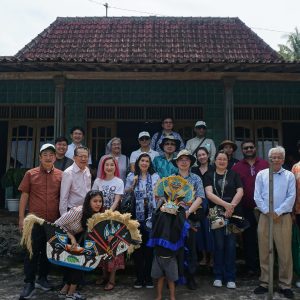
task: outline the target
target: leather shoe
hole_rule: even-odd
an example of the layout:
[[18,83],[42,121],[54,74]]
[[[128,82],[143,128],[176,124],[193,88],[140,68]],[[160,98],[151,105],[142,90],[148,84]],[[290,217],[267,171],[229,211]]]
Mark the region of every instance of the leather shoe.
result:
[[261,286],[258,286],[256,289],[255,287],[254,294],[264,294],[268,292],[268,288]]
[[290,289],[279,289],[279,293],[282,294],[283,294],[284,297],[289,299],[293,299],[294,298],[294,294],[292,290]]

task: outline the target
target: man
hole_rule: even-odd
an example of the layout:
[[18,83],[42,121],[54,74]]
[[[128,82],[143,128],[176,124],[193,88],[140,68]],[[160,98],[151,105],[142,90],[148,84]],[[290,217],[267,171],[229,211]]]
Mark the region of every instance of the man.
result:
[[[81,146],[82,146],[82,142],[84,138],[85,132],[83,128],[78,126],[76,126],[72,128],[70,132],[70,136],[72,141],[72,143],[68,145],[68,149],[65,155],[67,157],[71,159],[73,159],[74,153],[75,148]],[[92,166],[92,162],[90,154],[89,157],[88,164]]]
[[56,160],[54,164],[55,168],[59,169],[59,170],[63,171],[73,164],[73,160],[65,156],[66,153],[68,148],[68,141],[65,137],[61,136],[61,137],[56,138],[55,142],[56,156]]
[[207,127],[206,123],[203,121],[198,121],[195,123],[194,132],[196,133],[196,137],[193,138],[187,141],[186,148],[192,155],[196,157],[197,150],[201,147],[205,147],[208,150],[209,154],[210,160],[213,161],[216,153],[216,149],[215,144],[213,140],[206,137],[206,133]]
[[68,168],[63,172],[61,187],[60,196],[59,210],[61,215],[67,212],[70,208],[78,206],[83,204],[87,192],[91,190],[91,175],[88,166],[89,151],[87,147],[81,146],[74,149],[74,163]]
[[258,172],[267,168],[268,168],[268,162],[256,156],[256,149],[254,140],[246,139],[241,144],[241,148],[243,155],[244,159],[236,163],[232,168],[232,170],[239,174],[243,184],[244,192],[241,202],[243,209],[244,217],[250,222],[250,227],[243,232],[243,245],[246,268],[247,275],[251,276],[257,274],[259,271],[258,244],[257,237],[257,220],[255,216],[255,210],[256,204],[254,200],[254,196],[255,180]]
[[173,131],[173,127],[174,125],[172,117],[167,116],[162,119],[162,124],[161,122],[162,130],[162,131],[155,133],[152,138],[150,147],[161,155],[164,153],[161,149],[160,145],[163,139],[167,136],[172,136],[180,142],[179,148],[177,151],[184,149],[184,143],[179,133]]
[[291,246],[292,241],[292,219],[291,214],[295,200],[296,193],[295,186],[295,177],[291,172],[282,168],[285,157],[285,151],[283,147],[279,146],[271,148],[268,155],[273,168],[273,176],[274,186],[273,190],[274,196],[274,212],[269,212],[269,169],[262,170],[257,175],[255,183],[254,199],[260,212],[261,212],[258,225],[258,237],[260,264],[261,271],[260,284],[254,291],[255,294],[263,294],[268,292],[269,272],[269,243],[268,238],[269,222],[269,218],[272,217],[274,221],[273,231],[275,244],[278,256],[279,278],[279,293],[282,293],[284,297],[291,299],[294,297],[291,287],[293,274],[293,266]]
[[134,166],[137,159],[140,155],[142,153],[146,153],[150,155],[152,162],[156,156],[159,156],[159,153],[150,148],[150,141],[151,141],[149,132],[143,131],[139,133],[138,137],[138,141],[140,145],[140,149],[137,150],[132,152],[130,158],[130,168],[133,173],[134,171]]
[[[179,152],[176,158],[173,159],[172,162],[178,169],[178,174],[188,181],[194,188],[195,196],[193,203],[189,206],[185,206],[186,212],[186,218],[188,219],[190,215],[194,213],[198,209],[202,202],[202,199],[205,198],[204,190],[202,181],[199,176],[195,174],[190,172],[190,167],[196,162],[196,158],[190,154],[190,152],[185,149]],[[197,261],[196,238],[196,233],[192,226],[189,230],[185,245],[188,250],[187,263],[187,272],[186,270],[187,278],[187,284],[189,289],[194,290],[198,287],[197,286],[194,276],[197,268]],[[179,255],[181,258],[181,266],[184,261],[183,256],[183,251],[181,251]]]
[[[26,208],[28,204],[29,212],[49,222],[54,222],[59,216],[59,203],[60,187],[62,176],[62,172],[54,167],[55,155],[55,147],[51,144],[44,144],[40,149],[40,166],[27,171],[19,187],[21,194],[19,209],[19,228],[22,232]],[[35,225],[32,231],[32,243],[33,255],[31,260],[27,252],[24,261],[25,285],[19,299],[30,299],[34,291],[35,287],[47,291],[51,289],[47,277],[49,270],[49,265],[46,253],[46,234],[41,226]],[[35,282],[36,272],[38,273],[38,280]]]
[[172,136],[166,136],[159,145],[163,154],[159,156],[155,157],[154,161],[153,162],[153,166],[155,170],[161,178],[169,176],[176,173],[178,170],[176,166],[172,163],[172,159],[174,158],[175,154],[178,150],[180,145],[180,140],[176,139],[175,137],[171,135]]

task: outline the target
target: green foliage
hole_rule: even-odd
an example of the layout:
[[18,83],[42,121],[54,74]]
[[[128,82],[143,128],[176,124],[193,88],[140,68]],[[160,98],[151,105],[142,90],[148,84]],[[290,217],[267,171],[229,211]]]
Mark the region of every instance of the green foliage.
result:
[[19,198],[20,194],[20,193],[18,190],[18,188],[25,174],[28,169],[22,168],[11,168],[7,170],[7,171],[1,179],[1,184],[2,188],[7,188],[12,187],[13,195],[14,198]]
[[280,44],[278,45],[280,50],[279,51],[278,53],[286,60],[292,61],[296,60],[300,60],[300,33],[297,27],[295,28],[295,32],[287,36],[288,37],[286,45]]

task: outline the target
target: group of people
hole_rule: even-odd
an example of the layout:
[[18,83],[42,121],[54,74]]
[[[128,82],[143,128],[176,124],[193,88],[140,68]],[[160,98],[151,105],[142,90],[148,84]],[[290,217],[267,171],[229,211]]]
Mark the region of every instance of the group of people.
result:
[[[269,163],[256,155],[256,149],[254,140],[246,140],[241,143],[241,148],[244,158],[239,161],[232,156],[238,145],[229,140],[222,141],[217,150],[213,140],[206,137],[207,124],[203,121],[196,121],[194,129],[196,136],[185,144],[179,134],[173,131],[173,118],[167,117],[162,120],[162,130],[153,135],[152,139],[147,131],[140,132],[138,136],[139,149],[132,152],[129,159],[121,152],[122,146],[120,137],[113,137],[107,145],[105,154],[100,158],[95,181],[90,171],[91,155],[88,148],[82,145],[84,130],[78,126],[71,129],[71,145],[65,137],[58,137],[53,144],[44,144],[40,149],[40,166],[27,171],[19,187],[21,194],[19,210],[19,227],[22,231],[27,206],[28,212],[64,228],[67,232],[72,245],[79,243],[80,237],[86,230],[86,222],[93,214],[108,209],[117,210],[125,193],[134,192],[135,201],[131,216],[139,222],[142,239],[141,247],[132,254],[136,276],[133,288],[154,288],[153,279],[157,280],[157,299],[162,299],[163,279],[167,278],[171,300],[175,298],[175,283],[186,283],[191,290],[198,288],[195,278],[198,264],[212,264],[214,277],[213,286],[219,288],[225,285],[230,289],[236,289],[236,234],[229,230],[229,222],[233,215],[241,216],[249,222],[249,226],[242,234],[245,264],[249,275],[260,275],[260,284],[254,291],[255,295],[268,292],[268,224],[270,214],[268,204],[269,199],[268,186]],[[292,286],[293,268],[291,249],[292,214],[300,215],[300,168],[298,163],[291,172],[282,167],[285,157],[285,149],[278,146],[269,150],[269,156],[274,176],[274,212],[271,212],[274,223],[274,240],[278,255],[279,275],[279,291],[287,298],[293,298]],[[153,215],[160,210],[159,200],[155,195],[156,184],[161,179],[175,174],[181,176],[190,183],[196,193],[191,204],[183,207],[185,218],[190,220],[184,247],[171,251],[163,247],[149,248]],[[52,289],[47,279],[49,267],[46,255],[46,237],[37,225],[34,229],[32,242],[33,256],[26,255],[24,263],[25,283],[20,299],[29,299],[37,287],[46,291]],[[125,268],[125,255],[119,255],[114,259],[102,264],[103,275],[95,284],[104,285],[104,290],[109,291],[115,287],[116,270]],[[82,271],[64,270],[64,286],[59,292],[59,296],[66,299],[85,299],[76,289],[82,278]],[[226,221],[223,227],[212,229],[210,224],[209,211],[220,208]],[[200,206],[204,217],[198,220],[193,220],[189,217],[197,212]],[[297,183],[297,201],[294,209]]]

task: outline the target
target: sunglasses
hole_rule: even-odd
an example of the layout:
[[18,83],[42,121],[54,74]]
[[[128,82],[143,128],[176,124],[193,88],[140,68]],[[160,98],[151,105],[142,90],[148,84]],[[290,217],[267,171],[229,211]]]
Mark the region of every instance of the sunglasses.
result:
[[242,148],[244,149],[242,150],[248,150],[248,149],[252,150],[256,147],[252,146],[247,146]]
[[142,137],[138,140],[143,141],[145,141],[151,139],[148,137]]

